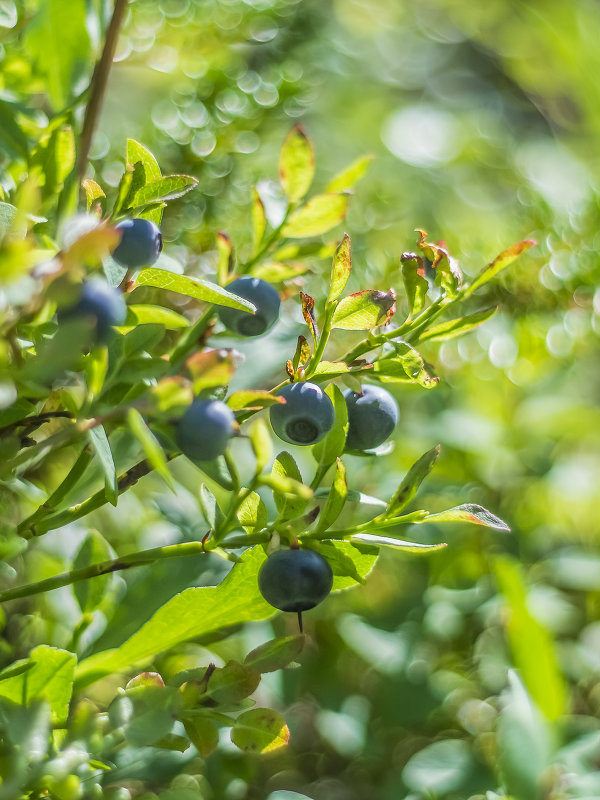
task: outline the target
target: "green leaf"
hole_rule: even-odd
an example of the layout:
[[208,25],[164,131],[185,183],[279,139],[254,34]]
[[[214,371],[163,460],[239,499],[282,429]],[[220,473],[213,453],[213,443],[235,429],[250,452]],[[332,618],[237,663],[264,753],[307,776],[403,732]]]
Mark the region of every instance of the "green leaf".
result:
[[335,477],[326,503],[319,516],[317,526],[315,532],[321,532],[327,530],[336,520],[339,516],[345,504],[348,491],[345,466],[339,457],[337,461]]
[[164,289],[188,296],[202,301],[253,313],[256,311],[256,307],[248,301],[235,295],[214,283],[196,277],[181,275],[154,268],[142,269],[136,279],[136,284],[140,286],[146,285]]
[[219,254],[216,272],[219,285],[225,285],[228,277],[233,268],[233,245],[229,236],[223,232],[217,233],[217,249]]
[[133,208],[152,203],[165,202],[182,197],[197,186],[199,181],[195,177],[184,175],[167,176],[146,184],[135,193],[131,207]]
[[198,351],[186,360],[185,365],[192,379],[195,395],[215,387],[228,385],[235,371],[234,356],[232,350],[220,349]]
[[232,410],[237,411],[245,409],[259,409],[268,407],[272,405],[285,403],[285,399],[277,396],[266,390],[240,390],[231,394],[226,400],[227,404]]
[[356,585],[356,583],[364,584],[366,576],[371,572],[379,554],[379,549],[363,543],[354,544],[349,541],[335,540],[310,540],[302,542],[303,546],[308,546],[323,555],[331,566],[334,576],[332,591],[334,592],[349,588]]
[[256,462],[255,473],[260,474],[272,457],[272,442],[268,427],[263,419],[259,418],[252,423],[248,431],[249,438]]
[[208,636],[222,629],[252,620],[268,619],[277,611],[265,601],[259,591],[257,577],[259,569],[267,556],[261,546],[247,550],[222,583],[215,587],[190,588],[174,596],[118,648],[98,653],[83,660],[78,667],[76,674],[78,687],[86,686],[105,675],[133,666],[145,664],[157,654],[191,639]]
[[322,194],[314,197],[304,206],[293,213],[282,229],[282,236],[290,238],[302,238],[320,235],[329,231],[343,220],[348,210],[349,197],[344,194]]
[[491,318],[497,311],[499,307],[492,307],[473,314],[441,323],[423,332],[419,337],[420,341],[430,340],[445,341],[469,332]]
[[260,682],[260,673],[247,666],[235,661],[230,661],[222,668],[216,669],[211,675],[205,695],[215,703],[222,705],[237,704],[255,691]]
[[375,290],[364,290],[345,297],[340,300],[333,315],[332,324],[333,328],[349,330],[369,330],[376,326],[386,324],[394,314],[395,297],[394,293],[387,293]]
[[290,734],[284,719],[279,713],[271,709],[255,708],[244,712],[238,716],[231,730],[231,740],[242,751],[252,753],[264,753],[271,752],[287,745]]
[[14,222],[17,216],[18,211],[16,207],[8,203],[0,202],[0,240],[2,240],[11,229]]
[[77,656],[67,651],[44,645],[40,645],[30,652],[30,661],[34,662],[34,666],[25,672],[0,682],[0,697],[4,697],[20,705],[31,705],[35,700],[44,699],[50,704],[51,720],[53,724],[64,724],[67,718],[69,703],[72,695],[74,671]]
[[118,499],[118,485],[114,462],[108,438],[103,426],[99,425],[87,431],[89,438],[100,461],[105,478],[105,492],[107,500],[116,507]]
[[23,42],[25,50],[35,65],[49,96],[54,109],[59,110],[67,105],[82,73],[89,67],[91,54],[91,44],[86,24],[86,8],[84,3],[74,3],[70,0],[41,0],[25,29]]
[[253,240],[252,253],[253,257],[259,252],[266,228],[266,216],[264,206],[256,187],[253,190],[253,195],[251,211],[252,225],[252,236]]
[[306,638],[304,634],[296,634],[271,640],[257,647],[246,656],[243,664],[261,673],[273,672],[282,669],[298,658],[306,643]]
[[117,217],[126,206],[126,204],[131,192],[133,181],[134,172],[135,168],[127,164],[117,187],[117,194],[111,215],[111,218]]
[[96,202],[101,200],[106,197],[105,193],[101,186],[95,181],[91,179],[87,179],[83,181],[82,186],[86,195],[86,209],[88,213],[92,207]]
[[430,472],[438,457],[440,452],[440,445],[437,445],[422,456],[413,464],[389,502],[385,514],[386,518],[398,516],[411,501],[415,495],[421,483]]
[[301,126],[297,125],[288,134],[281,149],[279,163],[279,173],[282,187],[290,202],[294,203],[302,199],[309,190],[314,175],[315,161],[313,147],[304,130]]
[[[155,323],[148,323],[135,326],[126,333],[123,342],[123,353],[128,359],[135,354],[144,354],[143,351],[148,351],[153,349],[162,339],[165,333],[165,326]],[[127,369],[127,363],[120,367]]]
[[373,155],[367,155],[357,159],[342,171],[335,176],[328,185],[326,190],[328,193],[335,192],[340,192],[352,189],[357,182],[363,177],[370,164],[373,159]]
[[0,141],[4,143],[5,149],[16,157],[28,159],[29,155],[29,143],[27,137],[17,122],[16,118],[18,111],[17,103],[12,103],[6,100],[0,100]]
[[346,232],[343,238],[336,250],[334,255],[331,273],[329,294],[327,303],[337,299],[344,289],[350,276],[351,268],[351,245],[350,238]]
[[215,496],[205,484],[201,484],[199,495],[199,503],[204,517],[210,528],[214,530],[223,519],[223,515],[217,503]]
[[331,384],[326,388],[326,393],[333,402],[335,416],[333,426],[326,436],[312,448],[313,457],[319,463],[322,471],[330,467],[344,451],[348,426],[348,415],[346,402],[341,390],[335,384]]
[[406,552],[414,553],[437,552],[447,547],[447,543],[426,544],[420,543],[415,543],[392,537],[388,537],[365,533],[359,533],[350,537],[350,541],[355,542],[361,542],[380,547],[382,546]]
[[236,513],[238,520],[248,535],[255,533],[263,529],[268,524],[268,514],[266,506],[259,494],[253,491],[246,497],[240,505]]
[[116,329],[120,332],[125,332],[136,325],[153,324],[161,325],[168,330],[176,330],[188,326],[189,324],[186,318],[180,314],[168,308],[161,306],[146,304],[133,304],[128,306],[127,313],[127,318],[124,325]]
[[217,725],[212,720],[205,717],[199,717],[195,716],[183,720],[184,727],[187,735],[198,751],[201,757],[206,758],[217,748],[219,741],[219,734]]
[[406,343],[395,341],[394,346],[395,353],[390,356],[376,360],[373,365],[373,375],[383,382],[400,383],[411,382],[428,389],[435,388],[439,382],[439,377],[430,375],[426,369],[424,360],[419,352]]
[[[77,582],[73,586],[73,590],[81,611],[85,614],[95,611],[101,604],[108,588],[113,581],[115,575],[107,574]],[[97,530],[91,530],[83,542],[74,559],[72,568],[75,570],[108,560],[114,557],[114,552],[103,536]]]
[[497,275],[503,269],[517,259],[520,255],[531,247],[538,243],[534,240],[523,240],[513,245],[502,252],[489,264],[484,269],[465,290],[464,296],[467,297]]
[[402,778],[404,782],[411,790],[427,796],[444,796],[451,792],[456,792],[469,780],[476,766],[466,741],[459,739],[451,739],[434,742],[418,752],[409,759],[402,773]]
[[170,489],[175,493],[175,488],[174,483],[169,471],[166,457],[163,450],[155,436],[149,428],[139,411],[131,407],[127,414],[127,419],[129,428],[140,444],[147,460],[163,479]]
[[288,451],[283,451],[277,455],[272,468],[272,477],[276,480],[270,484],[274,491],[274,500],[279,513],[279,520],[292,519],[301,515],[305,509],[312,493],[303,495],[293,494],[289,496],[290,491],[295,489],[294,483],[298,488],[303,485],[302,476],[294,459]]
[[500,590],[504,597],[508,613],[505,619],[507,636],[515,665],[519,669],[527,690],[540,709],[549,720],[556,720],[565,713],[567,706],[567,688],[559,665],[551,635],[533,616],[528,608],[527,593],[520,565],[508,557],[497,557],[494,562],[494,569]]
[[137,162],[141,163],[144,169],[146,182],[152,182],[161,178],[161,171],[157,161],[152,153],[140,143],[133,139],[128,139],[127,142],[126,156],[127,164],[134,166]]
[[403,253],[401,257],[403,279],[409,305],[409,318],[419,313],[424,307],[429,286],[427,281],[424,276],[425,272],[424,259],[412,253]]
[[457,296],[462,284],[462,273],[457,261],[452,257],[443,245],[426,242],[427,232],[421,229],[417,229],[419,236],[418,247],[431,262],[432,266],[436,273],[436,284],[442,288],[446,297],[453,298]]
[[439,523],[442,522],[466,522],[485,526],[509,532],[510,528],[505,522],[480,505],[474,504],[463,504],[442,512],[430,514],[418,523],[431,522]]
[[553,762],[553,741],[552,730],[527,692],[515,671],[511,670],[509,674],[509,688],[501,696],[504,705],[499,716],[497,728],[498,760],[502,779],[507,791],[517,800],[541,800],[547,796],[544,778]]
[[251,268],[250,273],[253,277],[259,278],[269,283],[279,283],[286,280],[297,277],[307,272],[308,268],[307,264],[297,263],[267,262],[255,265]]

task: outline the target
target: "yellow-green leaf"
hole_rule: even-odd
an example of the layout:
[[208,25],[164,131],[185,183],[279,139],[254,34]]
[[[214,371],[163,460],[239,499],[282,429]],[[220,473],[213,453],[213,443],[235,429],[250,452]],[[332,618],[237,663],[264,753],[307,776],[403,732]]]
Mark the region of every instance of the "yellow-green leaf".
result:
[[282,229],[282,236],[290,238],[301,238],[320,235],[329,231],[343,220],[347,212],[349,196],[344,194],[324,194],[315,196],[304,206],[293,213]]
[[284,191],[291,202],[296,202],[302,199],[310,187],[314,175],[315,163],[313,147],[301,125],[297,125],[290,131],[285,140],[280,154],[279,167],[280,180]]

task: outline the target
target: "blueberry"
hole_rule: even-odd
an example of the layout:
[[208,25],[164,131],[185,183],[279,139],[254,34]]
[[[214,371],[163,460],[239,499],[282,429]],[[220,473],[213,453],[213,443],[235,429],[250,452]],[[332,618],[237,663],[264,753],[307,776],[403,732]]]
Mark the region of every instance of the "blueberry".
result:
[[123,296],[119,289],[113,287],[101,278],[93,278],[82,284],[80,294],[76,303],[60,312],[60,319],[82,319],[88,323],[94,340],[99,343],[106,342],[110,336],[112,326],[124,324],[127,311]]
[[300,612],[313,608],[325,599],[331,591],[333,580],[332,570],[328,562],[319,554],[310,550],[291,549],[276,551],[265,561],[259,571],[258,578],[259,590],[266,601],[274,607],[287,612]]
[[235,416],[229,407],[224,403],[218,400],[197,399],[188,408],[179,420],[176,431],[176,441],[182,452],[191,459],[203,461],[213,460],[224,453],[235,430]]
[[349,425],[346,443],[347,448],[357,450],[366,450],[378,447],[391,435],[398,421],[398,407],[393,397],[384,389],[378,386],[364,385],[361,394],[356,393],[349,389],[343,393],[347,404]]
[[122,233],[121,240],[112,254],[113,259],[123,267],[134,268],[152,265],[158,258],[162,250],[162,236],[159,228],[149,220],[136,218],[124,220],[116,225],[116,230]]
[[258,336],[268,331],[275,323],[279,316],[280,300],[278,292],[268,283],[262,279],[243,276],[233,281],[226,286],[227,290],[253,303],[256,307],[256,312],[253,314],[222,306],[218,310],[218,315],[222,323],[231,331],[246,337]]
[[299,445],[311,445],[321,440],[333,426],[334,420],[334,409],[331,400],[318,385],[310,382],[300,382],[285,385],[277,394],[285,399],[287,403],[270,406],[270,419],[274,432],[283,440],[289,443]]

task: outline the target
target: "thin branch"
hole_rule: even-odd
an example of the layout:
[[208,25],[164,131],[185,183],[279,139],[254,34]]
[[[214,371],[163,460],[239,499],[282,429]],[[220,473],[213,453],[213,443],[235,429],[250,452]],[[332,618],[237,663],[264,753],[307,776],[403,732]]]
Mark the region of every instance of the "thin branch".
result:
[[91,79],[91,92],[89,101],[86,107],[78,154],[78,170],[79,182],[84,178],[87,165],[93,135],[100,113],[110,70],[115,54],[120,28],[123,20],[128,0],[115,0],[115,4],[112,17],[109,25],[103,50],[100,59],[97,63]]

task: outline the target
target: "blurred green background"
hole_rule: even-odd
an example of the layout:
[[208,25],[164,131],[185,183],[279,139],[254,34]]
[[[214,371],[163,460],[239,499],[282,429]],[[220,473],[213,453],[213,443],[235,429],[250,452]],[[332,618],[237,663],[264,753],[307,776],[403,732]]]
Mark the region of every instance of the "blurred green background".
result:
[[[260,686],[261,702],[283,709],[293,734],[288,752],[259,760],[224,746],[199,767],[198,785],[208,799],[353,800],[493,798],[503,776],[515,797],[600,798],[600,568],[597,487],[600,481],[599,332],[600,49],[600,5],[594,0],[489,0],[479,5],[462,0],[141,0],[131,3],[91,155],[90,176],[109,187],[120,180],[126,136],[138,139],[156,154],[163,169],[198,176],[200,188],[167,209],[163,226],[166,253],[190,273],[212,275],[216,262],[215,233],[224,229],[242,254],[250,244],[250,193],[258,180],[277,214],[277,157],[285,134],[300,121],[317,152],[317,188],[361,154],[375,158],[355,193],[344,228],[352,238],[354,268],[350,289],[395,287],[403,310],[399,256],[414,247],[417,226],[445,243],[469,277],[504,248],[521,239],[536,238],[539,244],[473,303],[473,309],[499,304],[502,310],[490,321],[465,338],[422,350],[442,380],[435,390],[392,386],[401,412],[394,453],[378,459],[347,458],[350,487],[386,499],[417,456],[439,442],[443,453],[412,507],[440,510],[462,502],[479,502],[510,523],[512,535],[466,526],[418,528],[422,541],[449,541],[448,549],[429,557],[382,555],[365,586],[334,596],[306,619],[313,642],[299,669],[274,674]],[[193,537],[199,473],[179,458],[172,467],[181,489],[174,499],[152,475],[120,500],[118,510],[106,507],[89,518],[119,553]],[[193,561],[139,570],[118,579],[123,598],[81,638],[82,653],[117,644],[175,592],[193,583],[216,583],[223,563]],[[261,342],[260,356],[236,342],[248,357],[236,376],[236,388],[277,384],[303,325],[298,305],[289,299],[282,324]],[[67,646],[78,614],[68,588],[38,600],[42,614],[19,617],[6,642],[17,654],[41,640]],[[56,573],[68,562],[88,528],[79,522],[66,535],[51,534],[27,556],[31,579]],[[10,93],[31,80],[35,65],[7,37],[3,62],[4,89]],[[256,623],[221,643],[210,643],[211,658],[240,654],[271,635],[270,623]],[[506,677],[514,665],[542,713],[519,717],[520,686]],[[166,674],[204,655],[199,643],[157,662]],[[330,260],[314,257],[304,290],[320,296]],[[343,353],[351,336],[341,330],[330,347]],[[295,621],[278,617],[271,627],[278,633],[293,629]],[[234,450],[242,463],[247,451],[243,442]],[[511,769],[532,779],[511,779]]]

